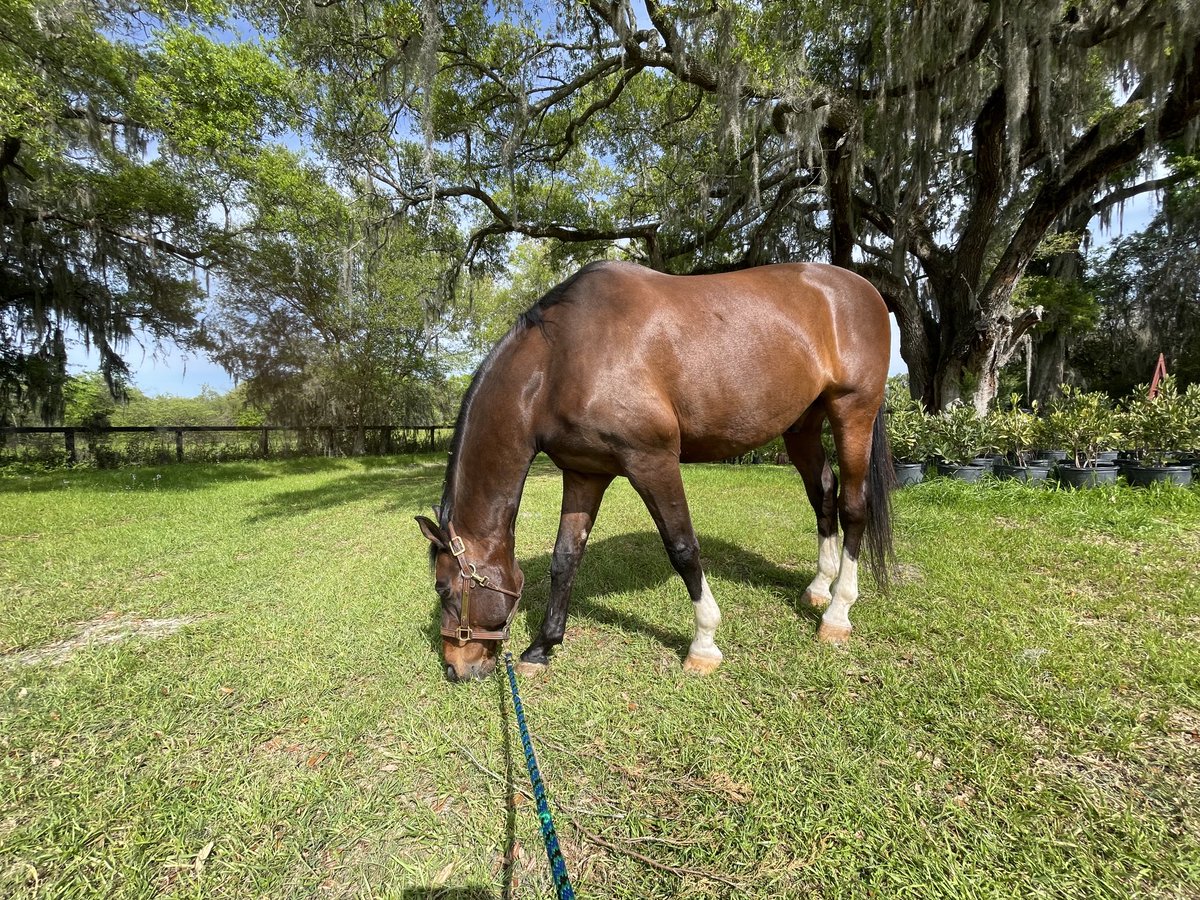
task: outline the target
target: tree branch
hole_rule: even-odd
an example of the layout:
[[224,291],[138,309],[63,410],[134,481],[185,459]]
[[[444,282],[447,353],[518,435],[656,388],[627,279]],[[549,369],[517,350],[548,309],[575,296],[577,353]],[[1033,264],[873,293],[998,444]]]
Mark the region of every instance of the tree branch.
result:
[[122,116],[112,116],[95,112],[91,110],[74,107],[65,107],[60,114],[61,118],[72,120],[84,120],[100,124],[130,128],[147,129],[147,125],[139,121]]
[[1113,206],[1120,204],[1142,194],[1161,191],[1187,180],[1189,176],[1186,172],[1178,171],[1165,176],[1114,190],[1089,205],[1087,209],[1089,219],[1104,212]]
[[[1006,295],[1028,263],[1042,238],[1058,216],[1073,202],[1090,191],[1107,176],[1138,158],[1150,142],[1151,126],[1145,120],[1114,143],[1103,145],[1104,136],[1111,127],[1110,119],[1119,120],[1127,106],[1149,90],[1144,81],[1133,93],[1126,105],[1107,116],[1081,137],[1065,156],[1062,170],[1064,177],[1044,184],[1012,237],[983,292],[985,298]],[[1181,52],[1171,83],[1171,89],[1155,128],[1157,139],[1164,140],[1180,136],[1191,122],[1200,117],[1200,40],[1193,47]]]

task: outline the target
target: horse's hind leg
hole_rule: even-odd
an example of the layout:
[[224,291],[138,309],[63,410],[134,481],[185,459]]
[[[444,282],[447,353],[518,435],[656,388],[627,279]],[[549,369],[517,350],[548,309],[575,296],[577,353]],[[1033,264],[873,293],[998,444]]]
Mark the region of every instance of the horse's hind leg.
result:
[[603,496],[613,477],[609,475],[596,475],[564,470],[562,506],[559,529],[551,564],[551,586],[546,614],[538,634],[522,655],[518,668],[524,675],[543,670],[549,662],[549,652],[563,641],[573,583]]
[[816,516],[818,539],[818,571],[803,595],[803,602],[815,607],[825,606],[831,599],[831,586],[838,573],[839,561],[837,508],[838,479],[829,464],[821,440],[821,431],[825,416],[823,404],[814,405],[794,427],[783,435],[789,458],[802,477],[808,498]]
[[852,628],[848,613],[858,597],[858,562],[869,513],[867,492],[872,443],[872,426],[881,401],[880,397],[866,398],[859,394],[850,394],[831,400],[828,405],[830,422],[837,450],[841,481],[838,503],[843,536],[843,544],[837,576],[830,587],[831,600],[822,617],[817,639],[827,643],[841,644],[848,641]]
[[644,458],[627,468],[628,478],[645,503],[657,526],[672,564],[684,581],[692,601],[695,620],[695,635],[684,663],[684,670],[697,674],[709,674],[721,664],[723,656],[713,639],[722,616],[702,571],[698,541],[691,520],[677,459],[673,456]]

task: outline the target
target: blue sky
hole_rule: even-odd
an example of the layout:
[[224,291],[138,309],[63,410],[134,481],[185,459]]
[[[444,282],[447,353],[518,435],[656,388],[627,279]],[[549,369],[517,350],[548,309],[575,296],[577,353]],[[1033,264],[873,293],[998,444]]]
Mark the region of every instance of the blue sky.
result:
[[[158,351],[149,345],[143,347],[132,343],[126,350],[125,358],[133,374],[133,383],[148,396],[166,394],[184,397],[197,396],[206,385],[223,394],[233,388],[233,382],[225,370],[201,354],[186,354],[172,343]],[[80,341],[68,351],[68,367],[71,374],[99,370],[98,354],[93,350],[86,350]]]

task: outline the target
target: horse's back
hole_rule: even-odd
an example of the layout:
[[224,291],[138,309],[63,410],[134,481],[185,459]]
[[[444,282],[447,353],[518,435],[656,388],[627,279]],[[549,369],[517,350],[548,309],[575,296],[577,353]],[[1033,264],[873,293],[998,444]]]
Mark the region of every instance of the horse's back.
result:
[[610,263],[587,268],[542,313],[549,352],[546,363],[552,414],[569,430],[598,435],[621,428],[648,442],[675,441],[684,459],[716,459],[759,445],[791,426],[818,397],[829,391],[881,390],[890,354],[890,331],[884,302],[869,283],[849,271],[821,264],[778,264],[716,275],[670,276],[630,264]]

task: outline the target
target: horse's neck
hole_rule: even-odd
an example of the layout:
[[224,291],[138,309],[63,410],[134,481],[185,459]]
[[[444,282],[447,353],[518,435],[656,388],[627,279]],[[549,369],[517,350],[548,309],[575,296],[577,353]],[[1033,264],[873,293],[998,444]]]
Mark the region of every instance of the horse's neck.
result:
[[508,392],[490,391],[476,397],[464,424],[464,432],[453,463],[455,467],[453,508],[454,524],[459,531],[489,542],[495,541],[511,551],[516,517],[525,480],[536,449],[528,423],[528,414],[514,408]]
[[454,503],[454,524],[458,530],[473,537],[511,546],[515,520],[519,507],[522,491],[532,454],[522,460],[519,466],[499,465],[488,459],[473,460],[471,454],[460,451]]

